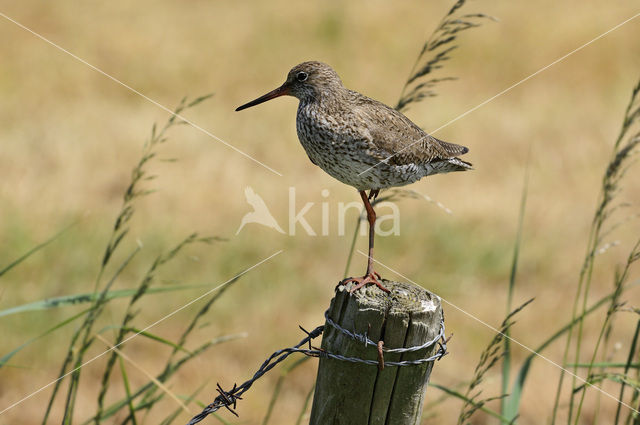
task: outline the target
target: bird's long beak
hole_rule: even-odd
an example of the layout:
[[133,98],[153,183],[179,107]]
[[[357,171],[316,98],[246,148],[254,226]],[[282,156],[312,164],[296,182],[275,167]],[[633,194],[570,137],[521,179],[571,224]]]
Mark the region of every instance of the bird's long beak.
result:
[[247,108],[254,106],[272,99],[281,96],[289,94],[289,87],[286,83],[281,86],[266,94],[260,97],[237,108],[236,111],[240,111]]

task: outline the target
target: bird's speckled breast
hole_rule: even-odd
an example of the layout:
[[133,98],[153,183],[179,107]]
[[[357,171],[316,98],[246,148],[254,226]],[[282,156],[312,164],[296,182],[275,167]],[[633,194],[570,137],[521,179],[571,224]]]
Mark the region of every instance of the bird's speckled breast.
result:
[[378,189],[405,185],[418,180],[426,174],[424,168],[415,165],[398,167],[388,165],[384,163],[380,164],[378,159],[371,155],[371,142],[366,134],[361,134],[355,129],[347,125],[348,117],[341,121],[339,114],[331,114],[321,113],[318,106],[314,104],[305,104],[301,102],[298,108],[296,124],[298,137],[310,160],[334,178],[359,190]]

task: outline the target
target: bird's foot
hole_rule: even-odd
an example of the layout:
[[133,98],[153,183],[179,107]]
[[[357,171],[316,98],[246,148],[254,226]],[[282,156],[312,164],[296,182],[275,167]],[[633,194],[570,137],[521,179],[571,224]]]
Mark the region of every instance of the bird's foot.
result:
[[358,284],[348,292],[352,293],[363,287],[368,284],[375,284],[379,288],[385,292],[390,293],[391,291],[382,285],[379,279],[381,279],[380,275],[376,271],[369,273],[362,277],[354,278],[348,278],[339,283],[345,286],[347,283],[354,282]]

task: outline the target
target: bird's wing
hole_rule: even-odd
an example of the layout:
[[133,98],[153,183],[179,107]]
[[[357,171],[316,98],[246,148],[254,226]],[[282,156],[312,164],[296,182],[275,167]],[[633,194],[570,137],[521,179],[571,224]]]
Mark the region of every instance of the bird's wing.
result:
[[374,100],[358,94],[358,100],[352,111],[356,116],[356,120],[362,123],[363,133],[372,143],[375,148],[369,153],[381,161],[385,160],[391,165],[419,164],[445,160],[456,157],[468,152],[468,148],[443,141],[429,135],[405,116],[394,109]]

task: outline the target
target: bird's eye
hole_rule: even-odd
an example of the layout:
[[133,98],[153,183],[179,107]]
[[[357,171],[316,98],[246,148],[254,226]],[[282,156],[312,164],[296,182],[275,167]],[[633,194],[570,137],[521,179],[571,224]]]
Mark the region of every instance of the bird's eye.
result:
[[299,82],[303,82],[307,80],[308,76],[307,72],[301,71],[296,74],[296,78]]

